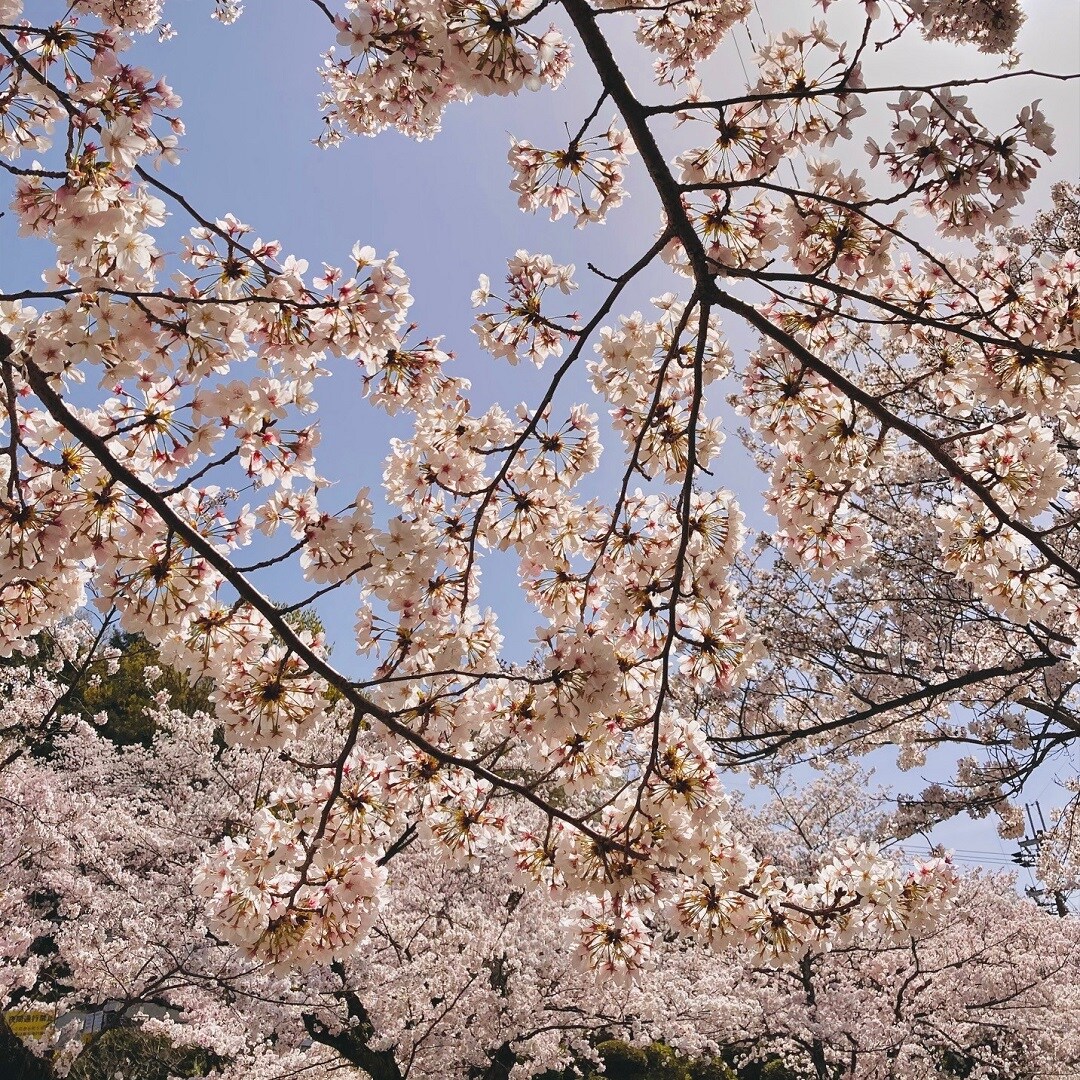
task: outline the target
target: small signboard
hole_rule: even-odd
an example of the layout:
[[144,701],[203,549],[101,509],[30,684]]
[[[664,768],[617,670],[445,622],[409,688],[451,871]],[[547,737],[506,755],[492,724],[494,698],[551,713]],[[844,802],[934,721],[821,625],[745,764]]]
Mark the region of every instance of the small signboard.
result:
[[49,1010],[17,1009],[3,1013],[5,1020],[12,1033],[18,1037],[25,1039],[29,1038],[36,1039],[41,1038],[52,1026],[55,1020],[55,1013]]

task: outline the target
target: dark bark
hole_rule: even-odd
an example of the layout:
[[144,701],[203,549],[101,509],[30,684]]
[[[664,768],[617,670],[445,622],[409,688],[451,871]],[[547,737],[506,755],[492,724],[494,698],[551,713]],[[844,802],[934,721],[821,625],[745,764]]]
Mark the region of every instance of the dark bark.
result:
[[493,1054],[486,1068],[478,1068],[472,1071],[477,1080],[509,1080],[510,1073],[517,1061],[516,1057],[509,1042],[504,1042]]
[[313,1014],[304,1014],[303,1019],[305,1027],[312,1040],[336,1050],[343,1059],[367,1072],[372,1080],[404,1080],[392,1050],[373,1050],[369,1044],[375,1034],[374,1027],[363,1003],[355,992],[346,990],[342,993],[348,1012],[350,1023],[340,1032],[334,1033]]
[[[835,1075],[826,1058],[825,1047],[820,1038],[815,1035],[810,1042],[809,1049],[811,1060],[818,1080],[833,1080]],[[816,990],[814,982],[813,957],[805,955],[800,962],[799,969],[800,977],[804,991],[805,1001],[813,1017],[816,1006]]]

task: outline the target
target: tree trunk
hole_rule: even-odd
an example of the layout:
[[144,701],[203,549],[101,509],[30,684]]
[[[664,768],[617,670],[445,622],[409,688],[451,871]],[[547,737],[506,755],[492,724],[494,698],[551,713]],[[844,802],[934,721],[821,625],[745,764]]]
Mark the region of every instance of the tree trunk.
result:
[[373,1051],[368,1044],[374,1035],[374,1029],[367,1011],[359,997],[353,991],[346,991],[344,995],[351,1023],[339,1033],[332,1033],[328,1027],[312,1014],[304,1014],[303,1021],[308,1034],[313,1040],[336,1050],[345,1060],[367,1072],[372,1080],[404,1080],[392,1050]]
[[504,1042],[492,1056],[489,1065],[485,1068],[477,1068],[473,1070],[473,1075],[479,1080],[509,1080],[510,1073],[517,1061],[516,1057],[509,1042]]

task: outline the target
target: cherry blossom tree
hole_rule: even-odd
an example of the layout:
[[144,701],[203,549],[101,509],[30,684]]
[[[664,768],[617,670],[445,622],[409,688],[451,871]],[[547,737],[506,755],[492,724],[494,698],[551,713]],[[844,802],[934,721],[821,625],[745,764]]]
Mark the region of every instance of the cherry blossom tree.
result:
[[[947,743],[962,753],[951,784],[935,784],[904,800],[905,813],[898,823],[903,835],[965,810],[979,816],[996,811],[1003,836],[1023,834],[1023,816],[1011,801],[1031,775],[1051,758],[1067,756],[1076,733],[1076,683],[1067,628],[1034,612],[1020,616],[1006,576],[968,557],[940,560],[940,545],[951,509],[934,509],[954,486],[939,465],[910,451],[894,458],[890,474],[851,502],[880,535],[876,558],[830,580],[776,556],[775,540],[760,540],[755,567],[744,570],[744,598],[751,620],[785,642],[784,655],[767,659],[733,696],[704,695],[699,703],[709,716],[715,749],[729,762],[799,759],[826,749],[839,754],[896,746],[901,768],[923,767],[933,746]],[[1009,484],[1006,473],[1031,457],[1019,443],[996,443],[1018,424],[1045,441],[1047,483],[1064,493],[1073,476],[1076,452],[1066,413],[1053,412],[1044,431],[1031,416],[996,423],[1000,416],[957,387],[956,403],[973,432],[965,458],[970,465],[980,453],[996,457],[979,475],[997,487]],[[1075,247],[1080,213],[1076,188],[1063,183],[1054,190],[1054,206],[1029,228],[1001,231],[980,249],[999,262],[1011,288],[1023,289],[1046,257],[1062,258]],[[762,438],[749,439],[766,468],[781,461]],[[1070,525],[1064,516],[1054,525],[1046,525],[1068,551]],[[911,361],[882,351],[867,372]],[[1048,836],[1046,849],[1057,863],[1071,856]],[[942,442],[959,446],[962,437],[938,425]],[[913,354],[927,364],[936,362],[920,345]],[[1042,514],[1038,497],[1032,495],[1028,508]],[[922,404],[917,408],[936,408],[920,389]]]
[[[433,0],[313,2],[311,16],[327,20],[322,145],[392,128],[419,139],[436,136],[444,109],[475,96],[547,92],[578,62],[593,69],[601,94],[564,148],[512,140],[508,181],[521,206],[591,228],[621,212],[627,169],[643,169],[662,209],[631,267],[599,276],[608,291],[588,315],[565,311],[579,273],[549,255],[520,250],[473,291],[476,342],[498,362],[553,370],[538,401],[476,412],[437,335],[415,338],[408,278],[394,256],[356,242],[345,265],[310,268],[230,213],[204,212],[161,178],[184,134],[179,98],[162,76],[123,60],[132,34],[170,34],[161,0],[0,1],[0,150],[21,232],[56,247],[43,282],[0,296],[0,642],[12,653],[89,602],[159,648],[163,663],[215,685],[212,704],[230,749],[255,764],[274,759],[277,784],[243,826],[215,838],[193,880],[215,936],[270,969],[344,962],[374,933],[400,842],[413,832],[446,860],[524,876],[573,903],[579,958],[621,984],[650,962],[661,926],[720,947],[745,947],[763,963],[795,963],[850,939],[900,941],[940,918],[956,887],[948,861],[934,857],[906,871],[875,847],[844,843],[797,881],[739,838],[720,787],[717,747],[767,754],[843,739],[905,742],[891,732],[982,694],[1011,702],[971,737],[994,750],[1016,709],[1059,708],[1055,688],[1068,681],[1076,625],[1075,480],[1068,466],[1076,401],[1078,256],[1050,242],[1039,253],[984,241],[1010,221],[1055,145],[1037,100],[987,128],[970,98],[980,83],[1070,78],[1022,70],[924,85],[874,85],[876,55],[918,35],[1007,54],[1022,17],[1014,1],[849,3],[859,29],[849,42],[831,36],[832,3],[759,45],[745,86],[710,85],[710,56],[751,12],[746,0],[650,4]],[[315,412],[326,373],[359,364],[369,406],[401,417],[411,433],[390,445],[381,497],[332,489],[317,472]],[[871,671],[868,705],[819,718],[793,707],[814,684],[775,610],[863,584],[871,599],[839,609],[846,648],[897,664]],[[720,406],[737,378],[741,410],[769,460],[776,547],[801,584],[786,598],[739,570],[744,514],[712,472],[724,437]],[[873,605],[893,594],[899,517],[932,520],[917,550],[928,578],[953,580],[962,595],[943,675]],[[482,569],[500,551],[516,558],[541,645],[531,664],[510,664]],[[352,597],[362,677],[331,661],[326,641],[286,617],[328,594]],[[628,19],[655,72],[649,95],[636,93],[607,28]],[[604,440],[620,448],[619,478],[604,498],[587,495]],[[645,311],[627,309],[630,286],[662,264],[672,283]],[[169,212],[189,223],[180,252],[168,256],[157,239]],[[268,590],[291,570],[308,598],[283,610]],[[964,604],[993,613],[994,633],[965,641]],[[904,225],[904,213],[923,215],[949,251]],[[720,717],[681,706],[679,696],[720,698]],[[729,336],[739,325],[761,340],[738,360]],[[925,621],[938,605],[932,588],[910,599]],[[864,155],[853,169],[838,154],[866,138]],[[242,5],[219,1],[212,14],[230,23]],[[1009,679],[1040,670],[1047,692]],[[8,764],[29,760],[16,736]],[[909,500],[890,517],[889,492]],[[755,707],[723,712],[748,693]]]
[[[1011,874],[965,873],[958,902],[932,931],[903,944],[852,942],[823,955],[804,957],[796,967],[766,969],[751,963],[718,976],[729,984],[711,1000],[729,1002],[714,1009],[728,1022],[727,1042],[748,1046],[752,1055],[776,1053],[798,1074],[821,1080],[844,1077],[890,1080],[971,1075],[1001,1078],[1066,1076],[1075,1069],[1080,1056],[1075,1027],[1066,1017],[1074,1005],[1080,937],[1075,919],[1062,919],[1017,896]],[[803,872],[839,835],[888,838],[896,831],[885,792],[873,793],[865,776],[847,768],[800,787],[789,780],[774,785],[774,796],[763,810],[741,816],[744,831],[758,846],[767,844],[790,874]],[[709,1031],[707,1023],[696,1021],[698,1031]]]
[[[62,1037],[68,1009],[102,1007],[154,1045],[199,1052],[204,1071],[224,1080],[294,1076],[368,1075],[376,1080],[524,1077],[599,1062],[598,1051],[613,1037],[643,1048],[659,1041],[688,1059],[708,1061],[723,1053],[749,1077],[754,1063],[783,1061],[795,1076],[876,1078],[948,1077],[950,1064],[978,1064],[987,1077],[1054,1077],[1080,1054],[1074,1035],[1080,940],[1075,922],[1053,918],[1018,897],[1009,882],[971,874],[960,879],[956,902],[934,927],[907,937],[840,934],[827,954],[806,954],[795,964],[735,945],[720,960],[708,944],[670,933],[657,936],[635,981],[596,979],[580,939],[575,898],[532,888],[503,864],[455,866],[414,831],[398,838],[382,905],[361,953],[299,970],[254,959],[213,933],[190,883],[208,848],[224,836],[244,836],[269,806],[280,821],[290,810],[270,803],[291,771],[276,755],[220,746],[212,718],[173,710],[160,689],[149,709],[157,730],[153,747],[117,745],[82,719],[64,718],[49,757],[31,756],[0,779],[0,852],[4,865],[2,998],[16,1009],[51,1009],[59,1020],[37,1051],[56,1046],[51,1060],[11,1041],[6,1057],[32,1076],[87,1075],[118,1029],[93,1035],[88,1043]],[[779,787],[761,810],[736,802],[730,814],[755,851],[772,851],[778,871],[793,881],[810,878],[840,843],[871,845],[890,830],[886,819],[866,816],[874,798],[863,779],[848,772],[801,788]],[[24,668],[7,682],[26,712],[48,713],[64,683]],[[312,755],[334,741],[329,724],[304,744]],[[64,644],[76,647],[88,628],[71,626]],[[162,679],[150,666],[145,677],[156,686]]]

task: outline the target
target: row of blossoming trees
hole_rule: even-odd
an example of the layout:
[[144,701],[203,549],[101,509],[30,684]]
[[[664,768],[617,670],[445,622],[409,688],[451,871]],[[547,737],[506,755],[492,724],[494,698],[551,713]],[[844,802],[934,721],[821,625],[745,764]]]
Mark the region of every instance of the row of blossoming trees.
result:
[[[162,664],[209,685],[225,751],[207,737],[161,751],[177,777],[235,767],[234,808],[180,829],[201,800],[168,797],[169,775],[139,781],[146,826],[178,831],[198,848],[162,865],[184,918],[176,957],[211,955],[223,982],[308,970],[331,999],[350,1000],[338,972],[369,954],[394,885],[482,865],[484,880],[520,879],[522,898],[499,917],[538,952],[544,904],[570,924],[573,957],[625,988],[666,949],[740,948],[753,966],[794,965],[806,982],[832,949],[897,947],[947,924],[958,881],[945,858],[904,867],[871,844],[843,841],[796,872],[741,832],[720,787],[719,768],[896,746],[907,768],[940,742],[970,745],[953,782],[912,799],[897,832],[967,808],[1018,826],[1010,795],[1080,731],[1073,668],[1078,615],[1076,420],[1080,382],[1076,198],[1068,188],[1032,231],[1004,233],[1054,143],[1037,101],[988,127],[972,111],[969,84],[1069,77],[1021,71],[903,88],[870,83],[877,54],[919,35],[1006,54],[1022,18],[1014,0],[849,2],[858,32],[842,43],[813,14],[759,46],[745,87],[710,89],[710,55],[750,14],[746,0],[662,3],[313,2],[310,17],[327,20],[323,145],[389,128],[431,138],[451,102],[557,87],[576,57],[596,75],[600,96],[563,147],[512,141],[508,181],[522,206],[591,227],[620,211],[627,169],[640,164],[661,208],[630,268],[602,277],[606,293],[589,315],[562,313],[576,268],[522,249],[473,293],[478,344],[498,362],[554,369],[538,401],[477,412],[436,337],[409,340],[410,282],[394,258],[357,243],[346,266],[318,273],[219,208],[197,208],[161,178],[181,144],[180,100],[163,78],[123,60],[130,34],[170,35],[159,0],[0,1],[0,154],[20,231],[56,247],[43,282],[0,296],[0,637],[6,653],[21,654],[88,603],[159,650]],[[326,373],[359,364],[369,407],[396,414],[410,433],[390,446],[380,510],[371,498],[326,484],[317,470],[314,413]],[[56,809],[72,833],[17,843],[8,865],[31,868],[2,895],[14,914],[4,951],[21,987],[33,986],[42,895],[73,905],[30,855],[57,843],[51,862],[91,904],[96,867],[149,877],[83,839],[74,810]],[[2,729],[5,782],[20,787],[41,754],[75,805],[92,805],[101,763],[55,703],[12,713]],[[774,533],[749,552],[735,496],[715,483],[723,395],[738,387],[750,445],[768,474]],[[541,645],[529,664],[513,664],[480,576],[492,552],[516,558]],[[290,615],[331,594],[355,604],[360,676]],[[87,955],[142,962],[136,927],[102,914],[79,922]],[[627,20],[655,70],[648,95],[633,91],[610,30]],[[654,263],[670,267],[672,287],[641,313],[625,301]],[[1043,873],[1067,885],[1075,860],[1067,809]],[[620,457],[605,497],[593,497],[602,436]],[[309,595],[283,611],[270,593],[291,571]],[[169,213],[189,225],[177,253],[162,251],[158,237]],[[721,322],[750,328],[758,346],[736,358]],[[833,1031],[799,1038],[834,1053]],[[192,999],[189,1018],[225,1023]],[[229,23],[241,5],[219,2],[212,13]],[[335,1028],[312,1013],[308,1036]]]
[[[388,866],[387,896],[364,946],[330,963],[296,970],[262,964],[208,931],[203,903],[189,885],[208,847],[264,818],[279,822],[296,812],[281,797],[257,810],[268,788],[286,788],[291,768],[274,753],[224,747],[212,718],[171,708],[160,665],[147,665],[149,745],[115,746],[105,712],[67,719],[58,735],[48,715],[70,703],[70,675],[81,667],[93,634],[85,622],[65,626],[38,657],[2,669],[3,724],[50,732],[52,746],[0,774],[0,853],[8,918],[0,935],[0,990],[16,1018],[31,1007],[59,1017],[36,1050],[54,1049],[51,1062],[34,1058],[31,1045],[0,1044],[0,1057],[27,1078],[50,1080],[70,1065],[79,1080],[125,1077],[212,1074],[227,1080],[341,1076],[352,1065],[378,1080],[541,1076],[554,1080],[605,1062],[613,1077],[679,1077],[666,1054],[667,1072],[631,1071],[635,1055],[615,1044],[664,1042],[696,1067],[692,1080],[814,1080],[983,1076],[996,1080],[1067,1076],[1080,1062],[1080,1036],[1074,1021],[1080,984],[1080,927],[1019,899],[1009,880],[974,873],[961,878],[957,901],[932,930],[903,941],[892,934],[835,934],[830,952],[806,954],[798,963],[764,964],[754,950],[716,951],[679,935],[640,936],[637,947],[649,956],[632,983],[595,979],[583,949],[572,954],[580,901],[530,888],[503,863],[488,863],[480,873],[449,863],[434,846],[405,838]],[[731,817],[754,851],[770,851],[779,871],[794,880],[807,877],[838,843],[870,869],[857,844],[889,829],[863,779],[842,768],[815,784],[778,786],[760,809],[733,803]],[[122,1027],[63,1041],[64,1018],[78,1033],[82,1010],[106,1004]],[[314,726],[303,746],[312,755],[324,753],[338,735],[333,722]],[[109,657],[92,666],[91,679],[104,673]]]

